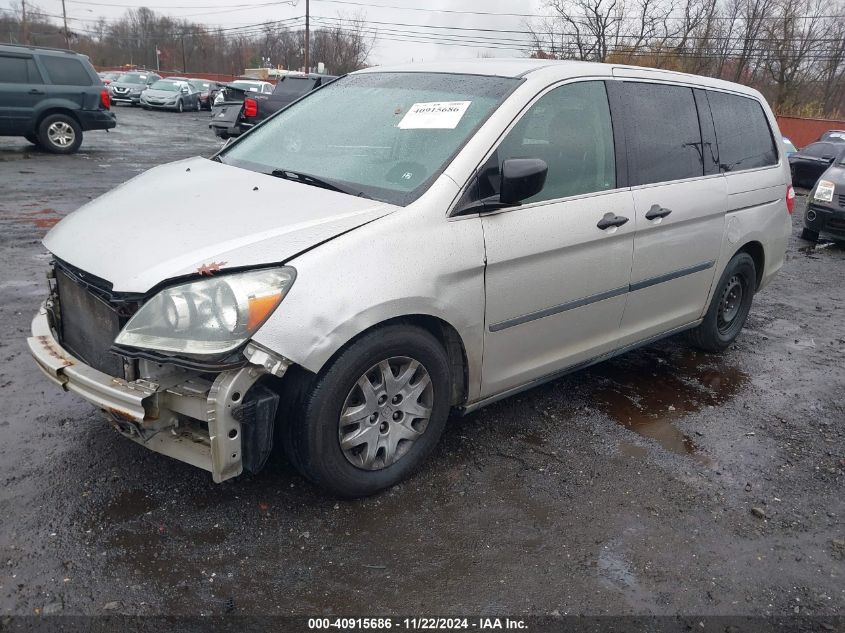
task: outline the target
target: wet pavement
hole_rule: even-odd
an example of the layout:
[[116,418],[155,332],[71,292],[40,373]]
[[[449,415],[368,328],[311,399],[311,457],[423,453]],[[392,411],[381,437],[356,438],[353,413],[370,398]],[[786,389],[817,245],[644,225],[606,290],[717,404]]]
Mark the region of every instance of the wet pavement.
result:
[[[120,107],[115,132],[87,134],[81,153],[66,158],[43,154],[21,139],[0,139],[0,387],[0,614],[449,614],[842,614],[845,610],[845,325],[845,248],[826,242],[813,247],[793,237],[784,271],[755,300],[746,328],[734,346],[722,355],[699,354],[676,338],[636,351],[450,422],[444,438],[429,463],[410,480],[376,497],[350,502],[323,496],[279,461],[263,473],[215,485],[207,473],[147,451],[113,432],[91,405],[57,390],[41,376],[24,351],[30,319],[43,297],[48,257],[39,241],[52,224],[84,203],[155,164],[214,151],[220,144],[206,128],[207,115],[155,113]],[[797,236],[805,198],[799,197],[794,224]]]

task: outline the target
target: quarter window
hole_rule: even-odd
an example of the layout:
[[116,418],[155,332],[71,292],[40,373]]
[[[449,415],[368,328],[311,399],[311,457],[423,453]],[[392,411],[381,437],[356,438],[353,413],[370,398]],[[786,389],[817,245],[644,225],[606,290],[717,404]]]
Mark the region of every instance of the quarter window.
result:
[[702,176],[704,172],[702,153],[702,142],[696,106],[692,90],[686,87],[660,84],[625,82],[619,86],[627,147],[627,152],[631,185],[655,183]]
[[498,193],[501,165],[503,161],[512,158],[540,158],[548,164],[548,173],[543,190],[525,202],[536,202],[613,189],[616,185],[613,135],[607,95],[603,82],[593,81],[565,85],[548,92],[535,103],[503,140],[479,175],[479,193],[482,198]]
[[25,58],[0,56],[0,83],[28,83],[27,70],[27,61]]
[[764,112],[759,102],[751,98],[711,91],[707,91],[716,131],[720,169],[724,172],[736,171],[773,165],[777,164],[778,154],[771,131]]
[[49,55],[45,55],[40,58],[50,77],[52,84],[59,85],[88,86],[92,85],[92,79],[89,75],[86,69],[78,59],[60,57]]

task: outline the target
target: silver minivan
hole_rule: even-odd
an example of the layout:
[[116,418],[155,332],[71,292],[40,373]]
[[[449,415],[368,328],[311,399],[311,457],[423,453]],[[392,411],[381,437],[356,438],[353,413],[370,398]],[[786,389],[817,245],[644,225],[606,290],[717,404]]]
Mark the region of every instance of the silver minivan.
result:
[[[693,345],[713,353],[728,347],[743,327],[755,293],[767,285],[783,264],[794,195],[775,117],[759,92],[736,84],[666,71],[592,63],[498,59],[373,68],[347,75],[286,108],[209,159],[197,157],[151,169],[66,217],[43,240],[52,257],[49,296],[35,318],[28,347],[50,380],[101,408],[117,431],[153,450],[208,470],[217,482],[261,468],[276,445],[305,477],[339,496],[367,495],[401,481],[431,453],[452,412],[466,412],[663,337],[686,331]],[[145,202],[149,190],[180,203],[171,209]]]

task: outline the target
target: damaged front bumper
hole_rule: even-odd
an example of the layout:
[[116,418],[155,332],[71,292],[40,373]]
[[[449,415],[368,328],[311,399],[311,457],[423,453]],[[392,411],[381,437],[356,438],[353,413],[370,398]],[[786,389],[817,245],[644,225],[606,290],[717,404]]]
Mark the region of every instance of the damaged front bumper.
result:
[[50,380],[64,389],[78,394],[105,412],[112,425],[123,435],[152,450],[207,470],[218,483],[241,474],[245,469],[255,473],[263,466],[272,448],[273,428],[278,402],[278,393],[263,384],[262,378],[272,375],[282,377],[290,362],[250,342],[244,353],[249,361],[242,367],[213,374],[141,361],[139,379],[131,381],[108,375],[82,362],[62,347],[55,336],[46,307],[42,306],[32,323],[28,347],[38,366]]

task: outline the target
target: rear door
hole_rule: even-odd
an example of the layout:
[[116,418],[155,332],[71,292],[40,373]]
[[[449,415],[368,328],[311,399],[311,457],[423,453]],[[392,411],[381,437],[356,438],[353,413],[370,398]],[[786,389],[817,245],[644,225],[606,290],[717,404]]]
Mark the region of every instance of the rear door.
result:
[[0,133],[20,135],[31,131],[35,107],[44,97],[45,92],[40,73],[32,56],[24,54],[8,53],[0,53]]
[[628,174],[636,210],[636,228],[629,295],[621,326],[625,344],[642,340],[696,321],[704,311],[720,250],[727,202],[726,184],[712,156],[714,144],[712,121],[705,109],[700,117],[696,93],[688,86],[640,81],[610,81],[614,120],[620,119],[624,128]]
[[73,103],[80,109],[85,109],[87,100],[89,106],[94,100],[89,98],[92,93],[90,89],[94,83],[94,79],[80,60],[74,56],[41,55],[39,59],[41,65],[46,72],[48,80],[45,86],[45,90],[49,98],[60,100]]
[[[604,82],[596,80],[565,84],[545,92],[517,121],[479,172],[477,197],[484,198],[497,193],[501,163],[508,158],[529,157],[544,159],[549,167],[544,190],[518,207],[482,215],[487,263],[485,279],[486,303],[482,395],[488,396],[543,379],[615,347],[629,283],[633,249],[634,211],[631,193],[617,177],[614,135]],[[603,219],[609,215],[618,219],[619,226],[605,225]]]

